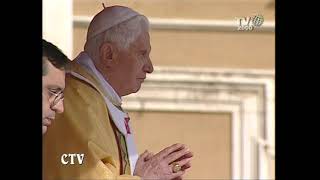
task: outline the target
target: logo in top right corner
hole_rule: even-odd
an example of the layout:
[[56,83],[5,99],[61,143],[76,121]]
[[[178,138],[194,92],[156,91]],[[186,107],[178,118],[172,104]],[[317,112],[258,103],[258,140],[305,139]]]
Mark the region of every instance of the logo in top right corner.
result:
[[251,16],[237,18],[239,25],[237,30],[240,31],[250,31],[254,30],[255,27],[259,27],[263,24],[264,20],[264,17],[261,15],[256,15],[252,17],[249,17]]

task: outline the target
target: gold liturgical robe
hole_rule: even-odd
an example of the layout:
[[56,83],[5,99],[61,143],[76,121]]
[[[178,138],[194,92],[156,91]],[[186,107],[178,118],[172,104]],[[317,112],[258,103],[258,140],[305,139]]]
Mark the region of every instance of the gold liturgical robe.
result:
[[[43,138],[43,178],[46,180],[62,180],[66,179],[70,180],[85,179],[83,180],[120,179],[140,179],[140,177],[130,175],[131,171],[128,156],[127,146],[124,137],[114,124],[112,120],[101,92],[101,88],[96,79],[81,66],[75,62],[71,63],[71,71],[75,72],[89,80],[94,84],[92,85],[74,76],[67,74],[66,79],[66,83],[64,105],[64,112],[61,114],[57,114],[55,119]],[[77,154],[84,154],[82,165]],[[69,164],[63,164],[66,160]]]

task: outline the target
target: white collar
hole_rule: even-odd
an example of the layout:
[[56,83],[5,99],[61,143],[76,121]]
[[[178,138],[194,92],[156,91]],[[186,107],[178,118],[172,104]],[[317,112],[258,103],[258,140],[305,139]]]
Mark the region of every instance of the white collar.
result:
[[107,92],[106,95],[108,96],[107,98],[111,101],[113,105],[118,106],[120,107],[122,103],[122,99],[118,95],[112,87],[104,78],[101,74],[96,68],[92,61],[92,60],[85,52],[81,52],[75,60],[75,61],[89,71],[90,74],[93,75],[100,84],[102,86],[103,90]]

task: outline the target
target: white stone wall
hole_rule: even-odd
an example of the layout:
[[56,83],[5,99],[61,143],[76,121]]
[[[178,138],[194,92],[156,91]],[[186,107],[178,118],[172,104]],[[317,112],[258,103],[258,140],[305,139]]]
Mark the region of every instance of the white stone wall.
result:
[[70,59],[71,59],[73,46],[72,47],[73,37],[73,10],[72,6],[73,0],[42,0],[43,5],[42,10],[42,37],[47,40],[58,46]]

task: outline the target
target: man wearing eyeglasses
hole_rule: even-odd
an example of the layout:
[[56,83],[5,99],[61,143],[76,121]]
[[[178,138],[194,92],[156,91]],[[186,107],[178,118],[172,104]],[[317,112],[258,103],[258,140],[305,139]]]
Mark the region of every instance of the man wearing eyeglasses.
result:
[[64,96],[63,91],[65,87],[65,73],[66,67],[69,61],[68,57],[64,54],[61,50],[51,43],[44,40],[42,42],[43,49],[42,62],[42,71],[43,69],[42,78],[42,134],[46,134],[48,126],[50,126],[55,117],[55,113],[61,113],[64,111],[63,100]]

